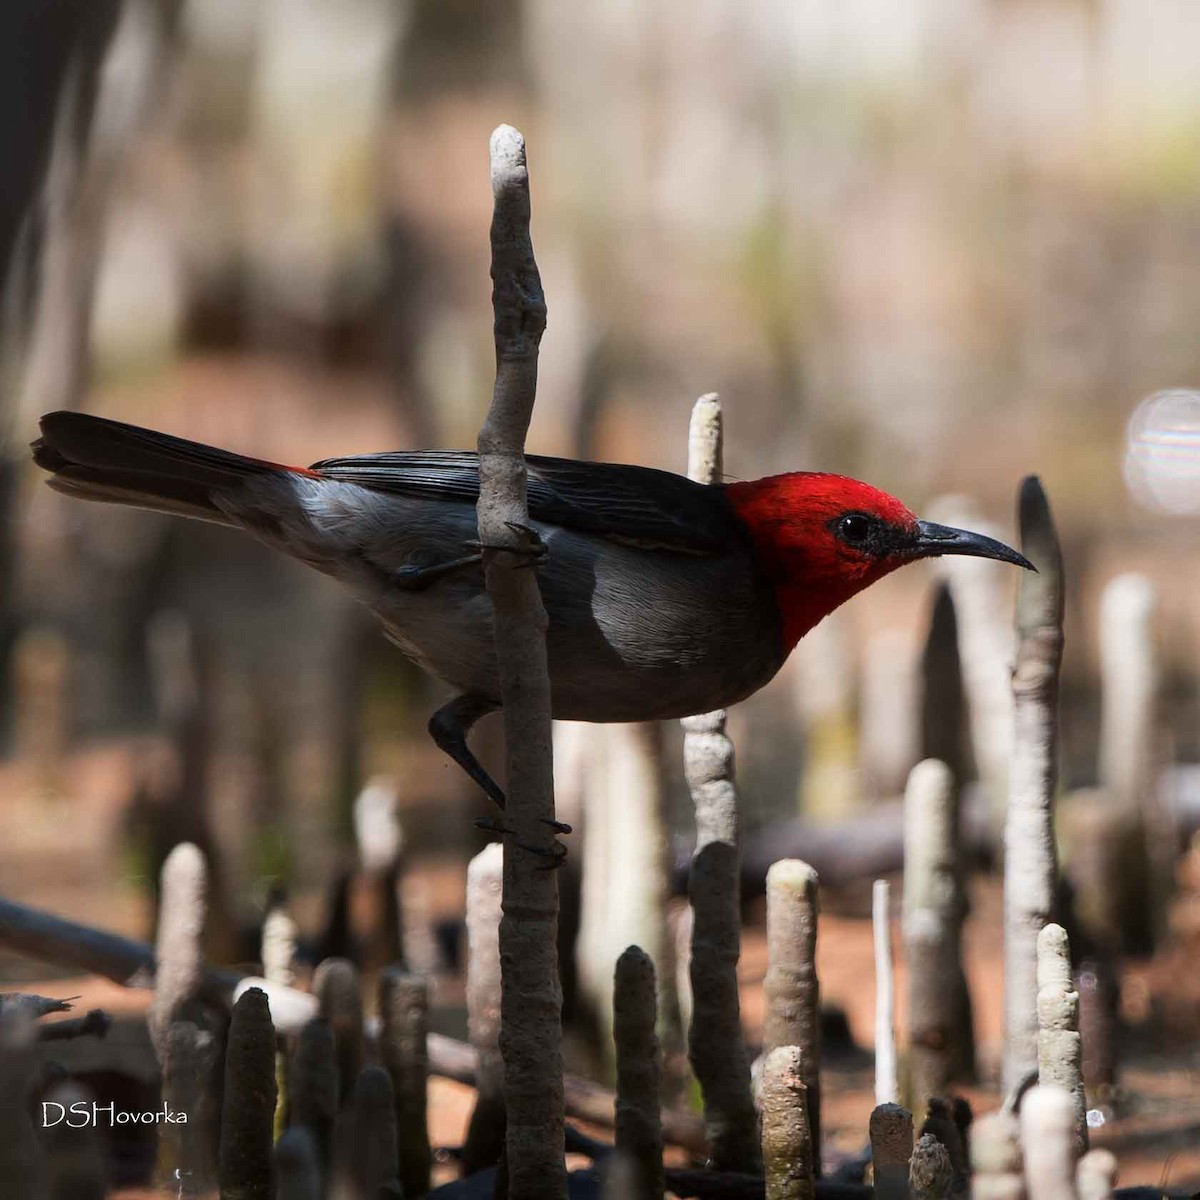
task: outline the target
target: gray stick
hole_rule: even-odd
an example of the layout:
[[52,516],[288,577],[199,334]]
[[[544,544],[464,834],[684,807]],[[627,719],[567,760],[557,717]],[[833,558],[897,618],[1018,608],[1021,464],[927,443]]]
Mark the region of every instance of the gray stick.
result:
[[226,1049],[224,1090],[221,1110],[219,1176],[222,1200],[272,1200],[272,1167],[273,1131],[277,1092],[275,1070],[275,1035],[266,994],[259,989],[248,989],[234,1005]]
[[875,1096],[877,1107],[894,1106],[899,1096],[895,1026],[895,981],[890,909],[890,885],[888,880],[874,880],[872,895],[872,913],[876,995],[875,1014]]
[[761,1095],[762,1121],[762,1151],[766,1200],[812,1200],[815,1195],[814,1174],[815,1145],[810,1133],[808,1115],[809,1108],[803,1071],[806,1053],[796,1046],[778,1046],[768,1052],[764,1060]]
[[362,987],[357,968],[348,959],[328,958],[319,964],[313,978],[313,990],[317,997],[319,1015],[325,1019],[333,1036],[340,1092],[340,1104],[349,1105],[351,1090],[362,1064],[364,1028]]
[[502,1154],[505,1138],[504,1068],[499,1047],[501,992],[500,956],[498,934],[501,912],[503,849],[498,843],[487,847],[470,861],[467,873],[466,921],[468,941],[466,996],[469,1040],[478,1060],[473,1081],[478,1092],[464,1144],[463,1171],[469,1175],[496,1164]]
[[428,1061],[428,988],[424,978],[390,967],[381,977],[379,997],[381,1028],[379,1042],[382,1061],[389,1074],[394,1095],[396,1135],[399,1147],[400,1181],[407,1196],[422,1196],[429,1190],[432,1156],[428,1133],[427,1109]]
[[910,1111],[895,1103],[881,1103],[871,1113],[869,1127],[875,1195],[876,1200],[906,1200],[908,1190],[909,1162],[913,1152],[914,1138],[913,1116]]
[[[740,817],[734,771],[734,747],[725,732],[725,712],[720,710],[683,719],[685,774],[694,804],[697,835],[687,889],[694,914],[691,963],[692,1014],[688,1037],[690,1062],[701,1087],[712,1164],[716,1169],[756,1172],[761,1164],[761,1150],[750,1080],[750,1067],[741,1029],[737,968],[740,951]],[[715,483],[721,476],[722,448],[721,408],[716,394],[702,395],[693,408],[689,439],[689,477],[704,483]]]
[[1037,943],[1038,959],[1037,968],[1038,1066],[1040,1083],[1057,1086],[1071,1095],[1074,1107],[1076,1150],[1081,1155],[1087,1148],[1086,1105],[1082,1075],[1082,1051],[1079,1027],[1080,997],[1073,984],[1069,942],[1066,932],[1060,925],[1050,923],[1040,931]]
[[383,1067],[370,1065],[362,1069],[354,1084],[341,1147],[344,1159],[336,1175],[339,1184],[347,1175],[353,1186],[352,1195],[369,1200],[388,1194],[383,1189],[391,1187],[396,1195],[419,1197],[428,1191],[427,1180],[422,1191],[410,1190],[400,1183],[401,1159],[398,1148],[397,1109],[391,1076]]
[[[548,622],[535,571],[515,555],[485,549],[485,577],[491,605],[505,732],[508,796],[505,823],[514,833],[506,848],[500,944],[503,964],[500,1052],[504,1056],[509,1200],[552,1200],[566,1195],[561,1029],[561,989],[557,972],[557,880],[537,856],[516,848],[518,843],[554,854],[558,849],[549,824],[554,818],[550,694],[545,634]],[[480,542],[529,550],[528,538],[517,530],[529,527],[524,446],[536,395],[538,351],[547,310],[530,237],[530,201],[524,139],[514,128],[500,125],[491,136],[490,153],[494,206],[491,233],[494,323],[497,372],[491,405],[478,439],[480,490],[477,508]]]
[[904,933],[909,967],[910,1021],[910,1101],[915,1112],[924,1112],[930,1098],[945,1096],[962,1063],[970,1061],[974,1056],[959,1043],[962,1023],[959,1018],[966,985],[961,958],[961,931],[965,908],[956,859],[954,780],[947,765],[928,758],[912,769],[905,798]]
[[917,1142],[910,1161],[909,1176],[909,1200],[943,1200],[949,1193],[953,1176],[950,1156],[945,1146],[931,1134],[924,1134]]
[[618,958],[615,969],[613,1000],[617,1079],[615,1139],[617,1152],[628,1156],[633,1166],[637,1186],[630,1193],[630,1200],[661,1200],[665,1187],[663,1171],[663,1140],[660,1113],[662,1076],[660,1048],[656,1034],[657,1006],[655,971],[652,959],[638,946],[630,946]]
[[796,1047],[801,1055],[799,1071],[805,1086],[808,1134],[813,1152],[812,1170],[815,1177],[820,1177],[820,1002],[815,962],[819,905],[817,873],[806,863],[789,858],[773,864],[767,875],[767,921],[768,965],[763,987],[766,1004],[763,1039],[765,1055],[782,1046]]
[[1074,1106],[1070,1095],[1059,1087],[1039,1085],[1031,1089],[1023,1099],[1020,1112],[1020,1127],[1028,1200],[1077,1200],[1074,1182],[1076,1165]]
[[168,1028],[182,1007],[199,993],[204,967],[201,941],[207,910],[207,869],[203,854],[193,843],[179,843],[168,855],[161,870],[161,896],[156,953],[157,965],[154,996],[148,1015],[150,1031],[160,1063],[164,1062]]
[[971,1131],[970,1157],[973,1170],[972,1183],[972,1200],[1025,1200],[1018,1119],[1015,1114],[1004,1108],[979,1118],[973,1125]]
[[322,1178],[327,1177],[332,1159],[334,1128],[338,1110],[339,1092],[334,1038],[328,1024],[323,1018],[317,1017],[308,1022],[301,1030],[288,1072],[289,1117],[291,1125],[304,1127],[312,1134],[318,1170]]
[[1063,646],[1063,578],[1061,554],[1051,510],[1038,478],[1030,475],[1020,485],[1019,514],[1022,550],[1038,571],[1021,573],[1016,614],[1016,659],[1013,671],[1014,721],[1009,803],[1004,835],[1005,855],[1004,905],[1005,923],[1004,1044],[1001,1091],[1011,1092],[1037,1064],[1037,936],[1051,917],[1057,878],[1057,862],[1054,835],[1054,802],[1057,780],[1059,672]]
[[278,1183],[277,1200],[321,1200],[321,1178],[316,1141],[311,1129],[301,1126],[296,1126],[285,1131],[276,1144],[275,1155],[275,1166]]
[[[106,1200],[108,1168],[104,1137],[94,1123],[70,1126],[65,1118],[46,1133],[44,1143],[48,1168],[45,1195],[45,1200]],[[81,1103],[90,1106],[95,1095],[70,1079],[54,1088],[45,1099],[50,1103],[61,1106],[69,1114],[74,1104]],[[57,1116],[57,1109],[50,1109],[52,1116]]]

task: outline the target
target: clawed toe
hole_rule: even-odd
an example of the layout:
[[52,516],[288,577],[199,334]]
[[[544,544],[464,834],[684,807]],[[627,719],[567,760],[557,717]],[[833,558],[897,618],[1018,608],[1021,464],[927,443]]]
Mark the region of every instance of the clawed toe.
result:
[[[527,843],[515,840],[511,843],[518,848],[540,857],[551,860],[538,870],[555,870],[562,866],[568,854],[568,848],[557,841],[552,848],[531,845]],[[503,823],[489,818],[481,818],[474,822],[476,828],[502,837],[515,839],[517,831]],[[558,832],[571,832],[571,827],[565,823],[544,819],[540,819]]]
[[548,547],[536,530],[518,522],[506,521],[505,525],[524,539],[527,544],[521,545],[503,545],[488,543],[474,539],[466,541],[463,545],[475,551],[486,551],[505,552],[527,559],[519,565],[523,567],[532,567],[548,554]]

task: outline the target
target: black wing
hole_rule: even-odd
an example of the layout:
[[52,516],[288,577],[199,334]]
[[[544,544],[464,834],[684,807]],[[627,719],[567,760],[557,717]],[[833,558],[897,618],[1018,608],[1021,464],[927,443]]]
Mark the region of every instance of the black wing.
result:
[[[676,474],[640,466],[598,463],[532,455],[527,456],[529,509],[532,519],[627,542],[643,543],[695,554],[717,554],[729,548],[731,538],[740,541],[748,536],[720,486],[708,487]],[[477,454],[464,451],[404,451],[324,460],[311,467],[326,476],[384,492],[476,503],[479,491]]]

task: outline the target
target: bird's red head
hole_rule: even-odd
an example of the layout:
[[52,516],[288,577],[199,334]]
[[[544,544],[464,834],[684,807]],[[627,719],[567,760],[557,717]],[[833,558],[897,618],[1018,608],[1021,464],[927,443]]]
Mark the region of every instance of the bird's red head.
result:
[[922,521],[894,497],[866,483],[834,474],[799,472],[726,485],[726,495],[750,533],[765,571],[776,589],[788,649],[823,618],[847,600],[897,568],[917,559],[947,554],[964,554],[997,559],[1030,568],[1027,559],[1001,543],[981,535]]

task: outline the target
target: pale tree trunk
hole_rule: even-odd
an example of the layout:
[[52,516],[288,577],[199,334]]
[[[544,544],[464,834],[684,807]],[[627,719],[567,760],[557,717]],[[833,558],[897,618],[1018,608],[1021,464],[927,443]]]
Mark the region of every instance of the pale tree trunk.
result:
[[[505,845],[502,919],[499,933],[502,979],[500,1048],[504,1060],[509,1200],[549,1200],[566,1195],[560,986],[557,967],[557,881],[545,858],[521,847],[531,847],[556,856],[549,676],[546,649],[547,618],[536,576],[520,555],[485,549],[485,577],[491,603],[505,732],[508,796],[505,824],[512,832]],[[480,484],[478,512],[480,542],[528,550],[527,537],[513,527],[529,527],[524,444],[535,402],[538,348],[545,325],[545,305],[529,233],[530,207],[524,140],[516,130],[502,125],[491,136],[491,162],[494,208],[491,236],[497,374],[491,406],[478,439]]]
[[761,1103],[762,1115],[762,1148],[766,1200],[813,1200],[815,1194],[813,1163],[816,1155],[808,1120],[808,1107],[803,1065],[804,1053],[797,1046],[778,1046],[767,1053],[763,1067]]
[[590,1011],[596,1019],[606,1060],[611,1061],[613,964],[627,945],[636,944],[649,954],[655,965],[660,999],[660,1030],[668,1046],[681,1043],[667,925],[667,907],[670,896],[669,843],[664,818],[664,791],[661,729],[656,723],[621,723],[589,727],[584,791],[586,804],[583,897],[585,907],[581,915],[581,979]]
[[962,1077],[973,1058],[970,1021],[961,1019],[969,1007],[961,954],[961,935],[965,904],[959,872],[955,823],[954,782],[948,766],[936,760],[924,760],[911,771],[905,801],[904,931],[909,973],[910,1106],[922,1114],[931,1098],[947,1096],[950,1082]]
[[[1011,658],[1011,638],[1006,617],[1009,568],[995,561],[965,556],[947,556],[936,560],[937,571],[948,581],[954,603],[963,682],[967,698],[971,743],[981,785],[996,816],[1003,811],[1008,782],[1013,714],[1009,677]],[[946,523],[991,533],[987,523],[960,498],[948,498],[933,506],[930,516]]]
[[1075,1181],[1077,1152],[1074,1125],[1074,1106],[1070,1095],[1061,1088],[1040,1084],[1030,1090],[1023,1099],[1020,1112],[1020,1128],[1026,1184],[1029,1200],[1077,1200]]
[[[757,1171],[761,1161],[757,1115],[752,1098],[749,1061],[741,1028],[737,968],[740,951],[740,819],[732,743],[725,732],[725,712],[719,711],[683,719],[685,774],[694,803],[697,834],[687,889],[694,914],[691,959],[692,1014],[688,1040],[690,1061],[703,1093],[705,1122],[714,1166],[719,1170]],[[711,484],[721,476],[721,409],[716,395],[705,395],[694,406],[689,439],[689,477]]]
[[467,949],[466,992],[469,1040],[477,1055],[475,1082],[477,1095],[466,1136],[463,1157],[464,1171],[469,1175],[497,1163],[502,1153],[505,1137],[504,1068],[499,1049],[501,998],[500,959],[498,932],[501,915],[503,851],[497,843],[485,848],[469,862],[467,877]]
[[1100,636],[1102,703],[1098,774],[1118,822],[1121,872],[1114,886],[1122,894],[1122,949],[1146,953],[1164,931],[1166,906],[1173,872],[1175,834],[1163,812],[1156,786],[1159,764],[1157,718],[1159,675],[1154,629],[1159,601],[1154,584],[1144,576],[1131,573],[1118,576],[1107,583],[1102,596]]
[[1054,810],[1058,765],[1058,683],[1063,644],[1063,587],[1061,554],[1052,514],[1039,480],[1031,475],[1021,483],[1019,508],[1022,550],[1038,570],[1021,574],[1016,617],[1017,646],[1012,681],[1014,700],[1014,735],[1008,813],[1005,828],[1005,877],[1004,884],[1005,948],[1003,1091],[1009,1094],[1037,1067],[1037,937],[1051,918],[1057,879]]
[[1099,1149],[1090,1151],[1081,1158],[1077,1166],[1076,1175],[1076,1184],[1079,1200],[1112,1200],[1113,1192],[1118,1176],[1118,1164],[1115,1156],[1110,1150]]
[[902,790],[908,772],[917,759],[917,670],[910,638],[899,630],[887,629],[873,635],[867,642],[861,665],[860,726],[859,762],[869,794],[876,799],[894,796]]
[[970,1151],[972,1170],[972,1200],[1025,1200],[1018,1118],[1006,1108],[980,1117],[971,1128]]
[[795,651],[793,673],[796,708],[804,739],[804,767],[798,800],[799,811],[811,819],[819,821],[840,818],[855,807],[860,791],[857,731],[854,709],[854,679],[850,659],[845,612],[834,612],[806,635]]
[[1037,966],[1038,1066],[1040,1083],[1059,1087],[1071,1095],[1074,1108],[1077,1151],[1082,1154],[1087,1148],[1086,1106],[1082,1074],[1082,1051],[1079,1029],[1079,995],[1074,986],[1067,933],[1060,925],[1050,923],[1041,930],[1037,942],[1038,960]]
[[778,1047],[788,1047],[800,1057],[798,1069],[804,1086],[807,1115],[806,1128],[812,1151],[811,1172],[820,1177],[821,1124],[819,983],[815,965],[819,906],[818,878],[809,864],[796,860],[781,860],[770,867],[767,879],[767,919],[768,965],[763,987],[766,1004],[762,1049],[767,1057]]

